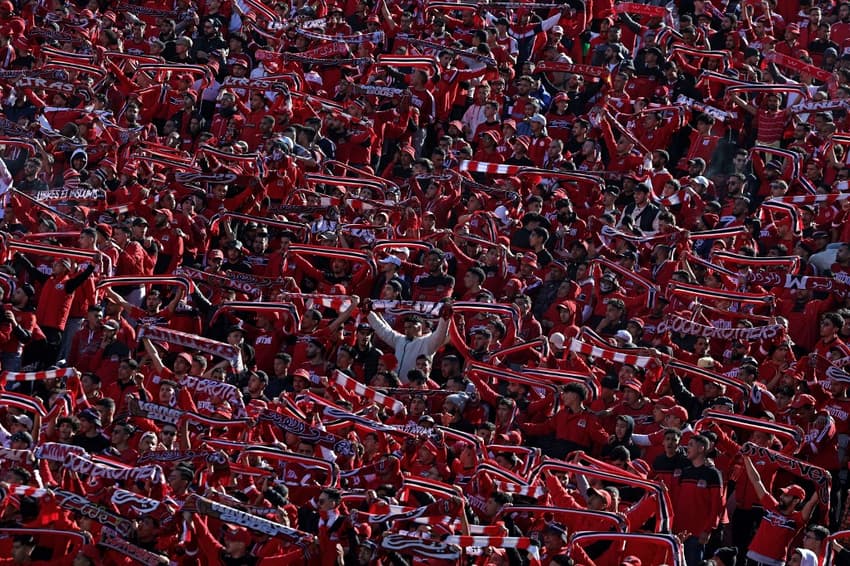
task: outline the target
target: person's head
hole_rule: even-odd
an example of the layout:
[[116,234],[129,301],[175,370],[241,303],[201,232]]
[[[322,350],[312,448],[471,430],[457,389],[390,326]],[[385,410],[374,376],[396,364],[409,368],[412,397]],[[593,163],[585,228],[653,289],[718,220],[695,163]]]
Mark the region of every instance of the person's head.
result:
[[803,548],[807,549],[819,555],[821,554],[826,539],[830,534],[829,529],[821,525],[812,525],[807,528],[803,537]]
[[412,339],[421,336],[423,333],[423,327],[424,323],[421,317],[417,315],[413,315],[406,318],[404,322],[404,333],[406,337]]
[[12,558],[15,563],[24,563],[29,561],[36,545],[35,538],[31,535],[17,535],[13,538],[12,547]]
[[705,458],[710,448],[710,441],[705,435],[695,435],[688,441],[687,450],[687,458],[693,463],[701,463]]

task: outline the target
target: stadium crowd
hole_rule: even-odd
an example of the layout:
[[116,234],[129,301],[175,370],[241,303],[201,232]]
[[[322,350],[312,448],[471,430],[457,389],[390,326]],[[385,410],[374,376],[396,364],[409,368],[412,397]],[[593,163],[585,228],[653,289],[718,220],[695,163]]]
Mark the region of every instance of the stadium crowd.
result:
[[850,416],[850,3],[827,0],[616,2],[612,0],[521,1],[358,0],[1,1],[0,6],[0,189],[4,203],[0,225],[0,564],[356,565],[813,566],[850,563],[847,501]]

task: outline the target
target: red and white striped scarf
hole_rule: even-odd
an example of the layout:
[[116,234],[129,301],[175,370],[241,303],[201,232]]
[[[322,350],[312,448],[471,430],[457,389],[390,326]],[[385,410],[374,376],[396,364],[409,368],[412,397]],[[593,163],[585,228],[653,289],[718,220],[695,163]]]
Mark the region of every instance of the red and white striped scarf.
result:
[[643,368],[647,367],[652,361],[653,357],[624,353],[626,352],[610,347],[605,347],[592,345],[573,337],[570,344],[570,351],[584,355],[617,363],[621,363]]
[[516,176],[523,168],[523,166],[492,163],[479,161],[465,160],[461,160],[458,165],[458,170],[462,172],[467,171],[491,175],[499,175]]
[[400,413],[405,410],[404,404],[397,400],[387,396],[363,384],[343,373],[337,370],[334,374],[334,382],[348,391],[352,392],[391,411],[396,414]]
[[527,551],[534,562],[539,563],[539,547],[537,542],[528,537],[486,536],[468,536],[452,535],[443,539],[443,543],[459,546],[466,549],[486,547],[503,548],[509,548]]
[[390,534],[384,536],[381,542],[381,547],[385,550],[402,554],[409,554],[417,557],[436,560],[458,560],[461,555],[459,547],[432,540],[398,534]]
[[236,372],[241,372],[244,368],[242,360],[241,351],[235,346],[205,338],[195,335],[161,327],[149,326],[144,326],[139,329],[137,339],[147,338],[157,342],[163,342],[211,354],[229,361]]
[[46,370],[34,372],[16,372],[6,371],[0,372],[0,378],[4,383],[15,382],[40,381],[47,379],[59,379],[68,378],[79,375],[75,368],[64,368],[62,369]]

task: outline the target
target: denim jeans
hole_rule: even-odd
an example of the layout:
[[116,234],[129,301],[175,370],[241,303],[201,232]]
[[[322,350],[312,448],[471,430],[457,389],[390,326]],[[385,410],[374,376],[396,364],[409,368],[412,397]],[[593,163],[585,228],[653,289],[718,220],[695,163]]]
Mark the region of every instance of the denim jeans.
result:
[[698,566],[704,557],[705,549],[705,545],[699,542],[699,536],[691,536],[684,541],[684,553],[687,566]]

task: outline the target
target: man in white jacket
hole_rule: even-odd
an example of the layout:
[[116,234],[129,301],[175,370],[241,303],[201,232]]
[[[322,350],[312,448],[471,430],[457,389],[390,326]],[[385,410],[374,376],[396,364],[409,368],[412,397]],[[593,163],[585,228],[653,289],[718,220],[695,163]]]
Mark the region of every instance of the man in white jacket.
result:
[[368,313],[368,320],[378,337],[384,342],[394,348],[394,354],[398,362],[398,374],[403,385],[408,383],[407,375],[409,371],[415,369],[416,360],[421,354],[431,359],[436,351],[445,343],[453,310],[449,304],[444,305],[440,313],[440,319],[436,328],[433,332],[423,335],[424,323],[423,319],[417,315],[408,316],[404,323],[404,334],[395,331],[384,319],[381,315],[370,310],[371,304],[367,301],[364,305]]

